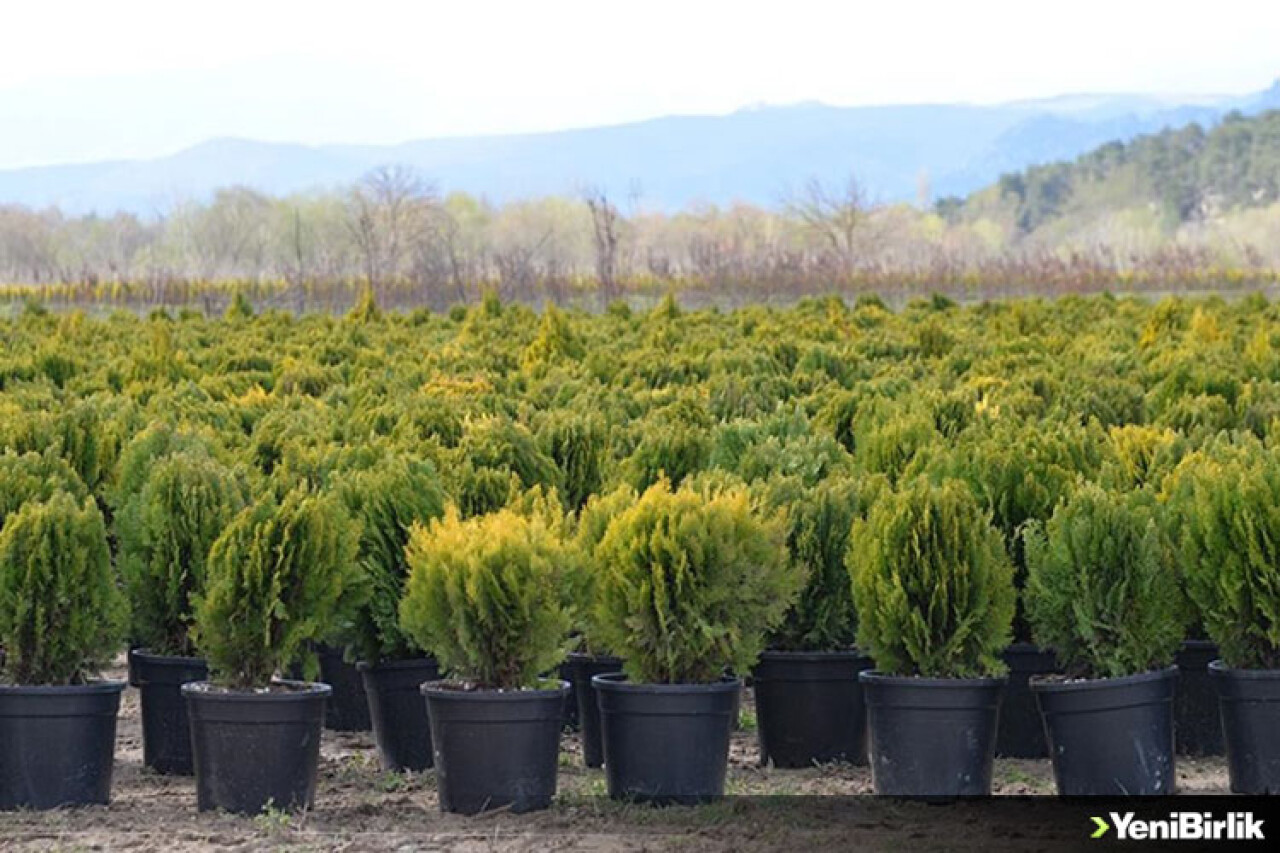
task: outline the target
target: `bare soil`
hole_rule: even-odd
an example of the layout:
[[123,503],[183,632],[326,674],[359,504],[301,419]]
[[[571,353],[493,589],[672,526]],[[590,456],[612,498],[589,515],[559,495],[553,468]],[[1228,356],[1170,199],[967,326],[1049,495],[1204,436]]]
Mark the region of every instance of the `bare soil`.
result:
[[[695,808],[656,808],[616,803],[607,798],[603,771],[583,769],[578,736],[566,733],[563,740],[557,802],[547,811],[522,816],[500,812],[470,818],[440,813],[432,774],[395,774],[381,770],[371,734],[325,732],[315,809],[304,814],[268,813],[252,818],[197,812],[192,779],[156,775],[143,767],[137,691],[125,691],[118,730],[113,799],[110,806],[0,814],[0,849],[24,851],[123,850],[131,851],[262,850],[320,851],[543,850],[622,851],[683,850],[813,850],[858,848],[866,850],[1071,849],[1082,837],[1077,830],[1027,816],[1027,804],[995,814],[966,803],[940,806],[875,799],[871,793],[871,777],[867,768],[835,764],[801,771],[760,767],[750,699],[744,702],[745,728],[734,735],[727,788],[731,796],[721,803]],[[994,792],[998,795],[1053,795],[1051,765],[1040,760],[996,760]],[[1223,759],[1178,759],[1179,789],[1186,793],[1227,793],[1227,778]],[[1045,809],[1053,809],[1056,798],[1044,797]]]

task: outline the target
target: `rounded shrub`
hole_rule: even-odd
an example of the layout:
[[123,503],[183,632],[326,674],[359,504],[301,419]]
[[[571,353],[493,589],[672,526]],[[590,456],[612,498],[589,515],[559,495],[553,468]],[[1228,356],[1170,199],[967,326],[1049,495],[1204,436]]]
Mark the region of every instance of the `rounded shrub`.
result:
[[747,492],[739,487],[702,495],[686,487],[674,492],[664,480],[650,487],[637,501],[614,518],[593,553],[599,568],[596,623],[602,644],[625,661],[626,672],[632,680],[645,683],[711,683],[721,678],[727,668],[747,673],[764,647],[767,633],[778,624],[804,581],[788,564],[783,527],[777,520],[760,518],[752,509]]
[[92,499],[77,500],[65,492],[56,492],[45,502],[30,502],[11,515],[0,534],[0,644],[4,649],[7,680],[22,685],[62,685],[78,683],[114,654],[121,638],[126,605],[113,576],[104,520]]
[[452,677],[483,689],[517,689],[537,686],[543,675],[564,660],[571,622],[566,580],[572,571],[572,551],[538,515],[525,516],[508,509],[464,521],[452,507],[441,520],[413,528],[406,554],[411,569],[400,611],[403,630],[421,646],[431,650]]
[[304,644],[324,638],[330,633],[348,586],[359,581],[355,571],[357,531],[336,497],[299,487],[279,499],[269,492],[238,514],[212,547],[208,559],[206,588],[195,609],[195,644],[206,655],[214,681],[234,689],[265,688],[282,665],[297,660]]
[[406,549],[412,527],[442,517],[447,500],[433,466],[426,462],[396,458],[383,461],[374,468],[349,474],[341,481],[339,492],[351,515],[362,523],[358,543],[358,562],[363,574],[365,598],[355,612],[351,629],[351,638],[360,659],[373,662],[422,656],[423,649],[401,629],[399,610],[409,572]]
[[887,674],[935,677],[971,677],[997,674],[1003,669],[999,655],[1010,640],[1015,601],[1012,564],[1006,552],[1003,538],[970,490],[959,480],[947,480],[935,485],[919,477],[894,492],[882,495],[865,518],[853,522],[847,561],[859,621],[858,644],[872,655],[879,671]]
[[69,493],[79,502],[88,496],[88,490],[78,475],[65,460],[51,451],[40,453],[31,452],[19,454],[6,449],[0,456],[0,530],[4,526],[6,518],[30,502],[47,501],[60,491]]
[[1180,534],[1178,541],[1187,591],[1208,635],[1218,644],[1224,662],[1232,668],[1280,670],[1280,460],[1275,451],[1256,448],[1251,453],[1242,449],[1231,455],[1197,453],[1187,459],[1174,476],[1179,481],[1171,499]]
[[1056,510],[1048,522],[1029,525],[1025,538],[1028,569],[1027,609],[1037,643],[1054,650],[1067,675],[1089,678],[1121,677],[1168,666],[1184,637],[1185,615],[1178,575],[1170,565],[1156,520],[1154,502],[1145,492],[1113,493],[1093,484],[1083,486]]
[[578,635],[578,643],[582,652],[589,654],[604,654],[610,652],[601,639],[602,630],[597,626],[599,585],[604,568],[597,558],[597,547],[614,519],[638,500],[638,494],[628,486],[621,486],[608,493],[593,495],[577,515],[572,542],[577,551],[575,563],[578,570],[573,578],[574,622],[573,629]]
[[805,488],[803,481],[797,478],[776,479],[770,482],[764,493],[764,504],[768,509],[780,511],[786,520],[786,543],[793,571],[807,580],[793,606],[768,638],[769,647],[784,651],[835,651],[853,648],[857,638],[857,617],[845,562],[853,522],[868,510],[868,501],[861,483],[844,477],[825,480],[812,489]]
[[204,588],[209,550],[246,502],[245,489],[229,469],[201,453],[179,452],[162,458],[152,469],[138,494],[123,506],[115,518],[119,545],[119,566],[131,607],[131,638],[155,654],[191,656],[197,654],[191,637],[194,603]]

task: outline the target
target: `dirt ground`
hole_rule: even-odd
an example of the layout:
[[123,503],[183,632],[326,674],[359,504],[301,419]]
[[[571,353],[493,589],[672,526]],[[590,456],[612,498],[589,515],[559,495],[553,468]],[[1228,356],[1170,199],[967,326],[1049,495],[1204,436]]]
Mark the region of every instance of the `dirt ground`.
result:
[[[381,771],[371,734],[325,732],[315,809],[303,815],[271,813],[252,818],[197,812],[192,779],[160,776],[144,769],[137,695],[132,687],[125,692],[118,729],[113,801],[106,807],[0,814],[0,850],[254,851],[583,850],[587,851],[848,849],[885,850],[961,850],[1072,849],[1083,836],[1057,819],[1028,819],[1028,810],[1057,808],[1055,797],[997,812],[972,803],[931,805],[870,798],[871,780],[867,768],[839,765],[797,771],[760,768],[750,700],[744,702],[744,728],[733,737],[728,789],[729,799],[698,808],[656,808],[616,803],[607,799],[603,771],[583,769],[577,735],[564,735],[557,802],[548,811],[524,815],[496,813],[470,818],[440,813],[432,774],[397,774]],[[1047,760],[996,760],[995,794],[1053,794],[1052,772]],[[1223,759],[1178,759],[1179,790],[1185,793],[1227,793]]]

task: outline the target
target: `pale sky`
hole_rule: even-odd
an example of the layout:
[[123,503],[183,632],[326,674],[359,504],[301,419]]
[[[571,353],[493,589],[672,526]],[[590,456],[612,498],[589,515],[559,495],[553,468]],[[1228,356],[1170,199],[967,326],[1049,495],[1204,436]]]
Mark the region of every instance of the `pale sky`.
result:
[[432,136],[541,130],[622,122],[667,114],[725,113],[750,104],[816,100],[839,105],[935,102],[994,102],[1081,92],[1242,93],[1263,89],[1280,75],[1280,0],[1056,0],[947,0],[943,2],[723,2],[716,0],[453,2],[222,0],[214,4],[171,0],[7,0],[0,11],[0,168],[45,163],[156,156],[220,135],[302,143],[387,143]]

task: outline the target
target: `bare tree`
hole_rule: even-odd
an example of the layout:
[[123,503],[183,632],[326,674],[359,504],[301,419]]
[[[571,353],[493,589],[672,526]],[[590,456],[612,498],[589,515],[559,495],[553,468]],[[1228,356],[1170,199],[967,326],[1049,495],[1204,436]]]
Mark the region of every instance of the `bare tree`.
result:
[[617,277],[620,236],[620,215],[616,206],[611,203],[603,189],[589,189],[584,194],[584,200],[591,214],[596,266],[602,304],[606,307],[618,297]]
[[366,174],[350,192],[348,200],[348,227],[361,257],[366,279],[370,287],[403,274],[405,261],[416,244],[428,236],[433,213],[439,205],[435,188],[410,167],[402,165],[378,166]]
[[802,192],[788,200],[785,208],[820,238],[830,252],[841,275],[847,279],[852,276],[856,264],[857,248],[856,238],[867,212],[866,198],[862,188],[855,176],[850,175],[841,187],[828,187],[816,178],[809,180]]

